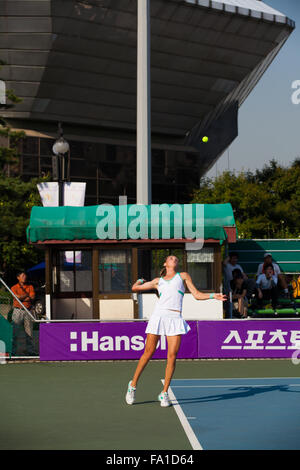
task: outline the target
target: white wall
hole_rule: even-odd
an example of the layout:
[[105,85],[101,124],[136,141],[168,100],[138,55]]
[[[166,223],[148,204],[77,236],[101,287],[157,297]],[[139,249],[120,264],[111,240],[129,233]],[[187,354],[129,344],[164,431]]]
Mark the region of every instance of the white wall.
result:
[[[195,300],[192,294],[184,294],[182,315],[185,320],[212,320],[223,319],[223,313],[222,302],[214,300],[199,301]],[[51,318],[56,319],[71,319],[73,313],[75,319],[93,319],[92,299],[80,299],[53,299],[53,310]],[[134,318],[134,305],[132,299],[99,299],[100,315],[100,319],[105,320],[122,320]],[[155,304],[158,299],[155,294],[146,293],[148,294],[138,294],[139,319],[149,319],[154,309]]]
[[134,304],[132,299],[99,299],[100,320],[116,320],[120,319],[120,321],[128,319],[134,319]]
[[[222,302],[213,299],[209,300],[201,301],[197,301],[190,293],[184,294],[182,315],[184,319],[189,320],[210,320],[223,319],[223,307]],[[155,294],[138,294],[139,314],[139,318],[149,319],[153,311],[155,304],[158,299]]]

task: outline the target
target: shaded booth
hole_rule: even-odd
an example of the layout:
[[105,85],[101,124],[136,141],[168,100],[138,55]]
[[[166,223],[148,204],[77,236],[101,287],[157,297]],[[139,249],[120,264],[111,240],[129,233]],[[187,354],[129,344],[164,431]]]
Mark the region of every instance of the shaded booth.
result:
[[[109,205],[78,207],[33,207],[27,233],[28,243],[45,250],[46,308],[47,317],[53,320],[87,320],[91,319],[112,320],[147,319],[152,312],[157,297],[155,291],[140,294],[132,293],[131,286],[137,279],[142,277],[148,280],[159,277],[165,257],[171,253],[179,257],[179,270],[189,272],[196,287],[203,292],[220,292],[222,288],[222,244],[236,242],[237,231],[231,204],[161,204],[148,206],[134,205],[115,206]],[[218,319],[223,318],[222,304],[212,299],[204,303],[195,300],[188,291],[184,298],[182,317],[189,319]],[[191,237],[191,233],[197,234],[197,226],[202,236]]]

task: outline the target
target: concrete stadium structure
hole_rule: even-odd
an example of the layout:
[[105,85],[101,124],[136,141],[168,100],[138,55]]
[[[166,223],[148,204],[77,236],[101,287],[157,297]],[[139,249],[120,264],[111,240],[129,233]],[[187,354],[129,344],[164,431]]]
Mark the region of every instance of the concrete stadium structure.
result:
[[[27,178],[51,171],[52,140],[57,137],[57,123],[62,122],[65,136],[70,143],[69,174],[72,181],[87,181],[86,205],[106,202],[117,203],[119,194],[127,194],[129,204],[135,202],[136,186],[135,176],[137,57],[137,0],[2,0],[0,4],[0,59],[7,63],[1,70],[0,77],[23,101],[14,108],[4,113],[12,128],[25,130],[28,137],[21,148],[21,174]],[[238,110],[282,47],[295,27],[295,22],[258,0],[151,0],[151,105],[152,143],[152,203],[167,202],[190,202],[190,190],[198,185],[199,178],[207,172],[236,137],[238,133]],[[210,136],[209,142],[204,145],[200,139],[204,135]]]

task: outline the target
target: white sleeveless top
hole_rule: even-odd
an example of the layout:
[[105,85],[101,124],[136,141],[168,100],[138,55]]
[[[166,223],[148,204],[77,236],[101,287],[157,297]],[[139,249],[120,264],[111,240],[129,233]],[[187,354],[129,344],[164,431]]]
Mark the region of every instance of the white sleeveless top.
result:
[[157,301],[155,309],[170,309],[175,310],[182,311],[182,307],[183,297],[185,292],[185,288],[184,283],[179,272],[177,272],[175,276],[169,280],[166,280],[161,277],[159,280],[158,287],[159,298]]

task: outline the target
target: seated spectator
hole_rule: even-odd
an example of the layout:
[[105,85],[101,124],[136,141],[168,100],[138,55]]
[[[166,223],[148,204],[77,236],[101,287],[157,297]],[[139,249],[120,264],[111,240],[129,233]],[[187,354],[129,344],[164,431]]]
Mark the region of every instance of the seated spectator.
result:
[[247,318],[247,310],[248,304],[247,291],[247,287],[246,282],[242,274],[239,270],[234,270],[233,273],[234,277],[230,284],[232,292],[232,300],[234,309],[238,312],[241,318]]
[[257,277],[260,275],[265,273],[265,270],[266,266],[271,265],[273,266],[275,276],[278,278],[278,287],[281,287],[283,290],[286,297],[289,293],[288,289],[288,285],[285,276],[281,272],[279,265],[273,261],[273,259],[271,253],[265,253],[264,258],[264,263],[259,264],[257,272]]
[[[247,295],[248,300],[255,294],[256,286],[256,282],[255,280],[250,278],[245,278],[244,281],[246,286],[247,292],[246,297]],[[241,270],[237,268],[232,271],[233,279],[233,280],[237,277],[242,274]]]
[[233,280],[238,277],[241,276],[243,277],[243,274],[241,270],[242,269],[236,268],[234,270],[233,268],[232,275],[232,280]]
[[259,275],[256,282],[257,292],[256,290],[257,303],[258,307],[262,309],[263,300],[271,300],[272,306],[274,310],[277,304],[278,292],[277,283],[278,285],[278,279],[274,272],[272,264],[264,266],[264,273]]
[[[244,275],[243,269],[238,263],[238,254],[235,252],[231,252],[227,258],[223,262],[223,271],[224,275],[223,286],[223,292],[228,296],[231,291],[230,283],[233,278],[233,270],[237,269],[241,272],[243,277],[247,279],[246,273]],[[224,308],[226,316],[232,317],[232,305],[229,300],[224,303]]]
[[292,294],[294,299],[296,298],[300,298],[300,274],[296,280],[292,280],[291,284],[292,288]]
[[233,278],[233,273],[232,275],[233,270],[238,269],[240,270],[244,279],[248,279],[242,268],[237,262],[238,262],[238,254],[234,252],[228,254],[230,255],[223,261],[224,271],[225,280],[228,284],[228,289],[230,285],[230,282]]

